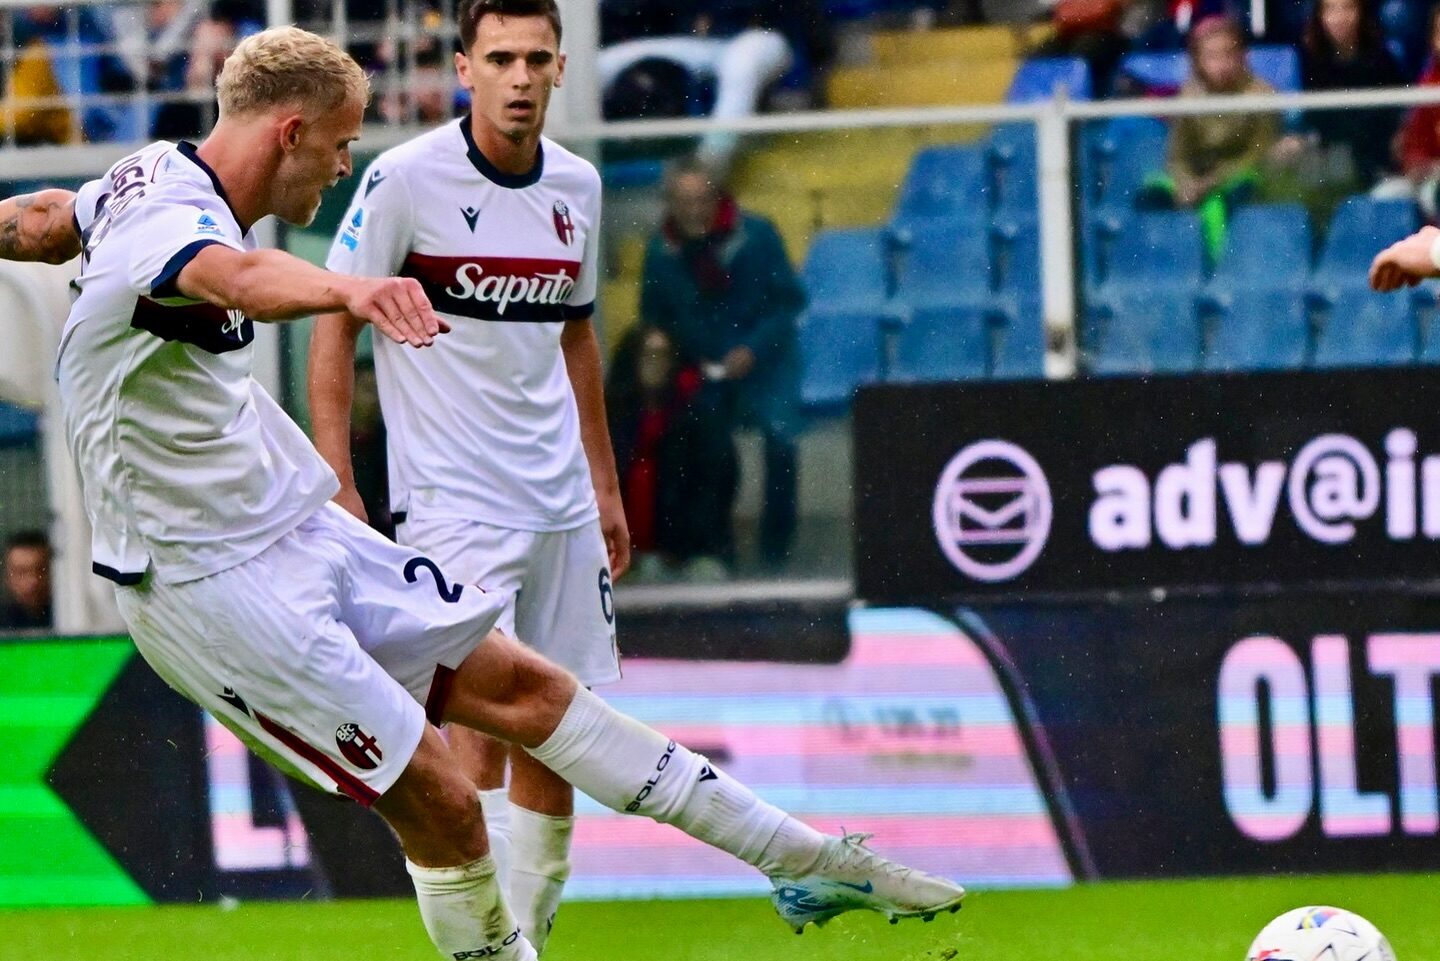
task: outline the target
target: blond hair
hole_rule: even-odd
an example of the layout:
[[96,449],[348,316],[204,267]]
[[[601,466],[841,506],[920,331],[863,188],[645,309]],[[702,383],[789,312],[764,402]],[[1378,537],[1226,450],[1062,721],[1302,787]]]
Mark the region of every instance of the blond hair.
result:
[[293,26],[283,26],[262,31],[243,40],[225,61],[217,80],[217,92],[221,117],[245,114],[275,106],[292,106],[330,111],[351,100],[368,103],[370,96],[369,81],[362,69],[344,50],[328,39]]

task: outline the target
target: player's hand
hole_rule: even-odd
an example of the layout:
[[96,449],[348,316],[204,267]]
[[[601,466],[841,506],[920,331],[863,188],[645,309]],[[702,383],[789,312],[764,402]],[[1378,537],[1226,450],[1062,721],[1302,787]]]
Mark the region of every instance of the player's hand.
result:
[[1440,230],[1432,226],[1427,226],[1408,237],[1391,245],[1374,258],[1369,274],[1370,286],[1378,292],[1389,292],[1404,287],[1413,287],[1424,279],[1440,275],[1431,255],[1432,246],[1440,235]]
[[631,562],[631,552],[630,537],[621,499],[618,492],[606,493],[597,492],[597,500],[599,508],[601,528],[606,544],[612,579],[617,580],[629,569]]
[[448,323],[436,313],[419,283],[412,278],[354,278],[346,309],[356,317],[369,323],[394,342],[417,347],[430,346],[438,334],[450,331]]
[[334,503],[363,522],[368,524],[368,515],[362,499],[356,488],[352,485],[343,485],[333,499]]

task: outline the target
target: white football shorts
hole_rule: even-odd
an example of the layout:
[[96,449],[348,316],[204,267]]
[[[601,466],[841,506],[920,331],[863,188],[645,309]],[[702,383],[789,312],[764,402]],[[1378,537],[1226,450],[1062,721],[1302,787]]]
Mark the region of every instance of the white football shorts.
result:
[[418,514],[412,509],[397,527],[397,541],[420,552],[463,581],[516,597],[513,609],[505,613],[497,626],[572,673],[587,688],[613,682],[621,677],[616,637],[614,597],[606,545],[598,519],[573,529],[549,533],[515,530],[453,517]]
[[384,538],[330,502],[277,542],[246,562],[205,578],[169,585],[150,576],[138,586],[116,588],[120,609],[140,653],[165,681],[215,716],[265,759],[325,789],[347,795],[368,806],[393,785],[412,757],[427,722],[439,723],[455,670],[495,626],[511,601],[508,594],[480,589],[443,571],[435,562]]

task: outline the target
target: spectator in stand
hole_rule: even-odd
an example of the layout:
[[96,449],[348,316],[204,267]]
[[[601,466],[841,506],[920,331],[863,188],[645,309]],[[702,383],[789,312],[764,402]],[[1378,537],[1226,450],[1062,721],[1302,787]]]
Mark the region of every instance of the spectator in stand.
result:
[[647,246],[642,277],[641,320],[666,332],[675,344],[681,365],[697,369],[703,377],[694,403],[731,431],[748,426],[762,432],[765,448],[765,495],[760,534],[761,559],[775,564],[787,557],[796,526],[797,438],[804,423],[799,404],[796,319],[806,299],[775,226],[766,218],[742,211],[709,168],[696,159],[674,162],[665,177],[666,218]]
[[[1200,219],[1207,252],[1213,263],[1223,251],[1227,219],[1234,207],[1247,201],[1261,184],[1263,168],[1279,138],[1279,123],[1275,114],[1262,112],[1183,116],[1173,121],[1166,172],[1150,177],[1138,199],[1141,208],[1195,208]],[[1236,21],[1216,16],[1200,23],[1191,32],[1188,46],[1191,63],[1191,76],[1180,89],[1181,97],[1274,93],[1272,87],[1252,74],[1247,63],[1244,36]]]
[[[813,74],[823,69],[833,55],[834,47],[827,20],[817,0],[777,3],[754,0],[704,0],[684,4],[671,0],[605,0],[601,7],[602,43],[597,65],[602,87],[606,92],[606,114],[611,117],[646,115],[650,101],[639,95],[658,85],[672,85],[667,73],[656,72],[654,77],[634,76],[655,71],[655,63],[681,68],[691,79],[714,82],[713,117],[726,120],[755,114],[767,90],[798,62]],[[727,168],[738,140],[733,134],[711,134],[703,139],[700,150],[703,159],[718,170]],[[635,91],[633,96],[617,97],[616,90]]]
[[[1435,220],[1440,209],[1440,127],[1440,105],[1424,105],[1412,109],[1406,118],[1398,139],[1400,175],[1381,182],[1372,192],[1373,196],[1383,199],[1415,198],[1428,219]],[[1418,81],[1420,85],[1440,85],[1440,3],[1432,8],[1429,29],[1431,56]]]
[[[1304,91],[1323,91],[1403,86],[1408,82],[1389,48],[1371,0],[1317,0],[1305,27],[1299,48]],[[1324,164],[1327,170],[1350,168],[1354,181],[1367,190],[1390,168],[1392,141],[1400,121],[1399,112],[1383,108],[1307,111],[1302,122],[1308,135],[1285,137],[1283,153],[1292,155],[1312,145],[1326,152],[1342,154],[1339,164]]]
[[[19,54],[8,79],[8,94],[0,109],[0,125],[12,132],[20,143],[67,143],[75,140],[75,126],[70,110],[62,103],[30,105],[27,101],[84,94],[128,93],[134,90],[134,80],[118,56],[85,50],[114,42],[108,9],[94,6],[70,7],[31,4],[14,10],[11,41]],[[81,111],[79,127],[85,141],[98,142],[114,139],[123,120],[124,109],[98,103]]]
[[694,402],[703,382],[700,372],[692,367],[680,370],[671,339],[660,329],[637,324],[623,336],[613,358],[606,389],[611,435],[637,569],[642,577],[656,577],[667,563],[681,564],[691,579],[709,579],[715,573],[723,574],[733,561],[732,515],[737,488],[737,459],[730,431]]
[[1085,59],[1089,67],[1094,94],[1100,98],[1109,96],[1117,67],[1131,43],[1124,30],[1124,22],[1129,0],[1057,0],[1050,11],[1055,35],[1032,52],[1035,57],[1079,57]]
[[0,609],[0,629],[48,629],[53,625],[50,578],[51,548],[47,537],[40,531],[25,531],[12,536],[6,543],[3,574],[5,593],[3,605]]
[[379,51],[384,71],[380,80],[379,115],[387,123],[414,123],[432,125],[452,119],[455,114],[453,95],[455,83],[448,44],[441,39],[444,24],[440,11],[428,10],[422,16],[420,34],[409,49],[392,37],[381,43]]

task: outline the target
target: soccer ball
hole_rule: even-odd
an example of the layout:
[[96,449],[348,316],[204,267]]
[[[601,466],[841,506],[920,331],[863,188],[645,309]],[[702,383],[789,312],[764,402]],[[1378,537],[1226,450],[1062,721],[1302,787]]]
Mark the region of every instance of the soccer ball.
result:
[[1395,955],[1386,939],[1373,924],[1356,914],[1335,907],[1313,906],[1295,909],[1279,916],[1268,924],[1255,939],[1246,955],[1246,961],[1375,961],[1395,961]]

